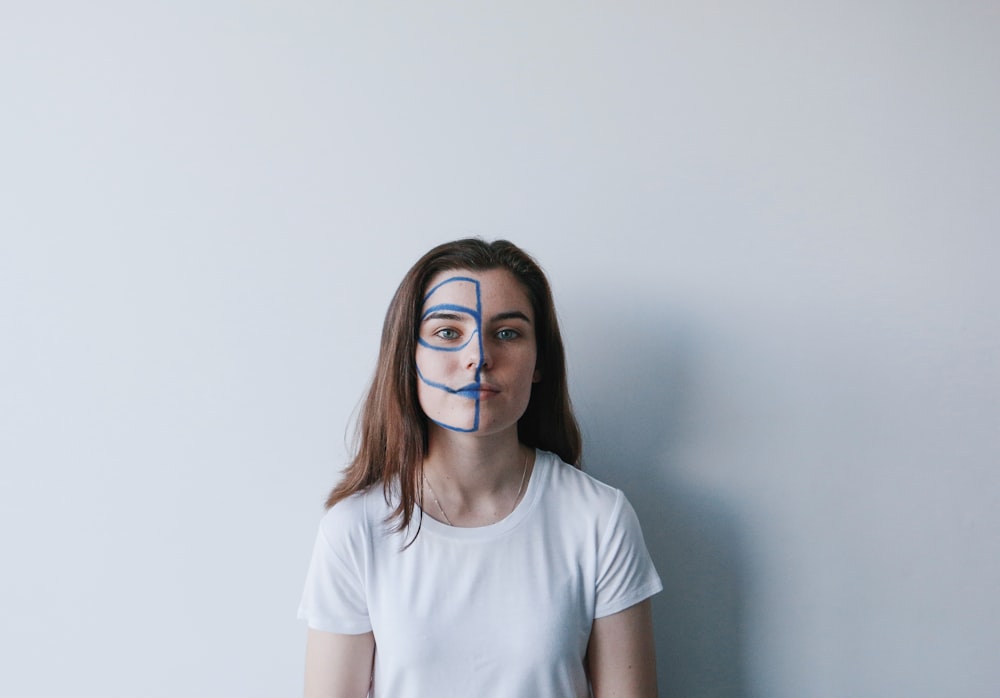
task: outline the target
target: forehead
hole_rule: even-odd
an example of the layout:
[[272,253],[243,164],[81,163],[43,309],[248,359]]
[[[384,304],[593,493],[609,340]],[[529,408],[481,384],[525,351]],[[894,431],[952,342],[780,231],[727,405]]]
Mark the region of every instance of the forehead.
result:
[[428,284],[423,296],[422,311],[424,315],[435,306],[444,305],[458,306],[452,309],[476,314],[519,310],[532,317],[533,309],[527,292],[515,276],[507,270],[501,268],[482,271],[474,271],[463,269],[446,270],[435,275]]
[[481,311],[481,286],[480,281],[461,270],[441,272],[433,278],[424,294],[422,306],[422,316],[436,309],[446,309],[478,315]]

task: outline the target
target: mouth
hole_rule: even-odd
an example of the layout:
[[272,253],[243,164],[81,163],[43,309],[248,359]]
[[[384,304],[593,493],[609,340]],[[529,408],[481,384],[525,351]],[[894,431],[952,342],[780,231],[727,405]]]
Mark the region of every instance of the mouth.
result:
[[458,396],[473,400],[478,400],[487,398],[498,393],[499,390],[490,385],[479,383],[471,383],[457,389],[448,391]]

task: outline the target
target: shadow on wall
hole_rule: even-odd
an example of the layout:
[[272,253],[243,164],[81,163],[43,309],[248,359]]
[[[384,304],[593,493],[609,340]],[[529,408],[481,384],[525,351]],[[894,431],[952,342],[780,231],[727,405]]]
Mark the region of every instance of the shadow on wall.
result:
[[600,479],[624,490],[639,515],[647,545],[664,584],[664,591],[653,599],[660,695],[669,698],[743,698],[750,694],[745,683],[743,638],[744,584],[740,531],[734,515],[720,499],[683,481],[680,476],[684,447],[693,436],[692,403],[697,396],[697,362],[695,337],[660,308],[608,308],[606,313],[590,305],[583,317],[600,317],[600,323],[582,323],[588,329],[571,337],[568,348],[573,396],[584,433],[584,468]]

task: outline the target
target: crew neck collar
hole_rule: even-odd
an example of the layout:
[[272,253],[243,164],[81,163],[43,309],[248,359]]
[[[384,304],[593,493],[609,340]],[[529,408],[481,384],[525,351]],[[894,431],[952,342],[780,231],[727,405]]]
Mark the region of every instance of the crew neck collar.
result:
[[531,512],[544,487],[544,482],[548,477],[551,465],[551,453],[535,449],[535,460],[522,497],[511,513],[495,523],[476,527],[455,527],[439,521],[427,514],[417,504],[417,514],[420,518],[420,531],[455,540],[476,541],[492,539],[503,535],[517,527]]

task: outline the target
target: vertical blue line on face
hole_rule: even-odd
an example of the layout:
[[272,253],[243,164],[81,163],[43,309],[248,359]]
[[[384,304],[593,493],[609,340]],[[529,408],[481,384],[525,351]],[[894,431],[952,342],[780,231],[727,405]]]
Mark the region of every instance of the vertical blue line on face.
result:
[[[458,306],[451,304],[441,304],[450,309],[467,312],[475,319],[479,360],[476,368],[474,385],[477,389],[481,383],[481,372],[484,359],[484,349],[482,335],[482,311],[480,285],[477,280],[469,277],[458,276],[447,279],[437,284],[428,291],[423,300],[422,306],[426,304],[432,295],[445,284],[457,282],[467,282],[472,284],[475,290],[476,298],[476,305],[475,309]],[[479,427],[480,411],[480,400],[477,395],[474,401],[474,420],[471,428],[464,428],[450,425],[428,417],[433,422],[439,426],[452,431],[469,433],[477,431]],[[437,383],[426,378],[421,371],[419,366],[416,366],[418,377],[424,384],[432,388],[452,394],[458,393],[459,389],[454,389],[442,383]],[[436,351],[455,351],[466,346],[455,349],[447,349],[433,346],[418,338],[419,343],[429,349]],[[428,314],[439,306],[435,306],[422,312],[422,319]],[[467,389],[469,385],[461,387]]]

